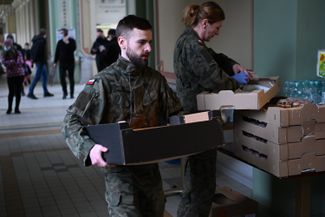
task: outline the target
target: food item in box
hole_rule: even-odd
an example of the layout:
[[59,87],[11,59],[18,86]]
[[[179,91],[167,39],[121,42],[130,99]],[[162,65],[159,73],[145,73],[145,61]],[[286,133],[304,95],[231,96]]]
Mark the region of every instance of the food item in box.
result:
[[255,79],[249,82],[248,84],[237,90],[234,92],[242,92],[240,91],[246,92],[250,92],[256,90],[263,90],[265,92],[269,91],[274,85],[274,80],[266,78],[255,78]]
[[292,98],[286,98],[284,99],[280,99],[276,102],[276,106],[284,108],[300,107],[298,106],[309,103],[309,101],[305,100],[296,99]]

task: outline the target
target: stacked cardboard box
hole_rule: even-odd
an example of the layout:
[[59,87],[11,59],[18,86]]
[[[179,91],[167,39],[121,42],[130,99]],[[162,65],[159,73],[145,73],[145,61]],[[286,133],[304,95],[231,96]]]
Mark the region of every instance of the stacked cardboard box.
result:
[[306,172],[317,172],[325,170],[325,106],[320,106],[310,103],[305,103],[298,107],[286,108],[271,106],[266,109],[257,111],[237,111],[235,115],[234,143],[232,149],[237,157],[255,166],[273,174],[278,177],[284,177],[296,175]]

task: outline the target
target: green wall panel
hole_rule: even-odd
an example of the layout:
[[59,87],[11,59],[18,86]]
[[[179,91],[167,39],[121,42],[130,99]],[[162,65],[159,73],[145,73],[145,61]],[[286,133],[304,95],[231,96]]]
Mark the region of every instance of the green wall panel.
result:
[[[310,1],[302,0],[255,0],[254,5],[254,68],[256,73],[264,75],[279,75],[281,80],[293,80],[316,79],[316,72],[317,50],[325,47],[325,35],[324,0],[314,0]],[[325,200],[324,174],[312,176],[305,176],[286,179],[279,179],[258,169],[254,169],[253,176],[253,196],[260,204],[259,216],[284,216],[288,217],[293,216],[304,216],[300,211],[298,203],[299,199],[299,194],[304,190],[307,192],[303,198],[307,200],[304,205],[308,210],[307,216],[325,216],[325,210],[324,204]]]
[[318,49],[325,49],[325,4],[324,0],[315,0],[309,1],[303,0],[299,0],[298,8],[297,31],[297,57],[296,78],[297,80],[312,79],[316,79],[316,69],[317,53]]
[[295,47],[296,41],[295,37],[296,33],[296,12],[297,4],[295,0],[275,0],[271,1],[265,0],[254,1],[254,69],[258,74],[267,75],[281,75],[284,79],[294,78],[295,62],[295,55],[296,49]]

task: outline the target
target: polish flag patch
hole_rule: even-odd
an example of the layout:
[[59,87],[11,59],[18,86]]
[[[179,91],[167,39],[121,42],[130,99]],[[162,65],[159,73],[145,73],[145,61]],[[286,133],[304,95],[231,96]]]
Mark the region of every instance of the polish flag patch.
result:
[[89,85],[93,85],[95,83],[95,79],[92,79],[90,80],[85,84]]

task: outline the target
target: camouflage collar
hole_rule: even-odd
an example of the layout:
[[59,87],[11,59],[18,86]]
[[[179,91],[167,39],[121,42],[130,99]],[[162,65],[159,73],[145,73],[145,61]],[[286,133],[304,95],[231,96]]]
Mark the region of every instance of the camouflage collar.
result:
[[197,32],[195,31],[191,28],[187,28],[185,31],[185,34],[190,34],[194,37],[197,38],[198,43],[203,46],[205,46],[205,42],[201,40]]
[[121,68],[123,73],[133,75],[131,76],[136,76],[140,74],[142,70],[137,68],[136,67],[135,65],[124,58],[120,56],[117,61],[117,66]]

